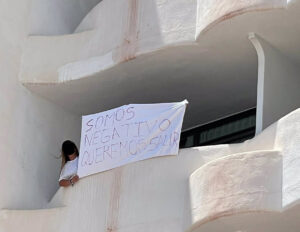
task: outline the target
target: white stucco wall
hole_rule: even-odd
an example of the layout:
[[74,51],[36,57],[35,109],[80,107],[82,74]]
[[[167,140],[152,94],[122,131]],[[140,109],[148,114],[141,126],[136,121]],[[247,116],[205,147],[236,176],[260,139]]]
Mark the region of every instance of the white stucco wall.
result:
[[[22,71],[20,76],[20,80],[25,83],[60,83],[66,81],[82,78],[104,70],[121,63],[134,59],[139,55],[152,52],[161,48],[176,44],[193,43],[195,35],[196,13],[196,2],[191,0],[179,0],[173,1],[153,0],[123,0],[119,1],[115,0],[105,1],[100,2],[84,19],[78,27],[75,34],[62,36],[30,36],[26,42],[22,64]],[[98,69],[90,68],[96,60],[98,61]]]
[[[158,0],[104,0],[97,4],[90,12],[86,13],[88,7],[83,10],[78,5],[81,1],[52,1],[45,4],[46,0],[34,0],[32,7],[31,31],[36,31],[40,35],[56,35],[70,33],[64,36],[29,36],[25,48],[20,80],[25,83],[58,83],[83,78],[113,67],[121,63],[134,59],[138,56],[174,46],[190,44],[197,45],[196,41],[201,33],[217,23],[232,17],[249,11],[273,9],[277,7],[282,7],[286,5],[286,0],[257,0],[245,1],[237,0],[230,2],[222,0],[207,1],[179,0],[170,1]],[[69,35],[73,31],[68,28],[73,28],[82,16],[85,11],[86,15],[75,30],[76,34]],[[90,0],[83,6],[92,6],[97,0]],[[94,64],[96,59],[98,69],[90,68]],[[56,13],[51,13],[52,8]],[[51,33],[46,32],[48,29]],[[41,20],[45,20],[44,24]]]
[[[0,210],[0,231],[13,232],[22,227],[24,231],[37,232],[41,230],[49,232],[56,231],[62,232],[101,231],[137,232],[144,231],[150,232],[215,231],[273,231],[280,232],[289,227],[290,219],[299,227],[298,215],[300,210],[290,212],[286,218],[278,218],[278,215],[284,215],[287,209],[283,204],[287,199],[296,204],[300,196],[298,192],[300,174],[294,170],[295,166],[282,165],[283,159],[290,159],[299,164],[300,158],[299,152],[292,147],[297,147],[300,130],[300,110],[298,109],[280,120],[253,139],[240,144],[210,146],[186,149],[181,149],[178,156],[161,157],[138,162],[83,178],[72,188],[60,188],[48,205],[49,209],[29,211],[25,210]],[[226,225],[219,224],[213,229],[203,229],[207,224],[212,223],[223,217],[229,220]],[[286,192],[286,183],[281,181],[287,173],[293,173],[293,183],[290,182],[289,192]],[[263,226],[254,227],[261,217],[266,217],[265,213],[269,213],[269,217]],[[246,225],[234,217],[241,215],[249,219]],[[290,134],[290,139],[286,139],[286,134]],[[36,223],[27,223],[35,219]],[[292,232],[299,231],[291,229]]]
[[264,110],[263,127],[265,128],[286,114],[300,107],[300,93],[299,89],[300,83],[300,70],[299,65],[288,57],[284,55],[279,51],[266,42],[262,40],[263,46],[265,53],[266,58],[265,69],[264,100]]
[[80,131],[80,118],[65,111],[56,105],[37,96],[28,91],[18,80],[23,41],[27,32],[29,9],[29,1],[24,1],[20,2],[16,5],[14,1],[0,1],[0,71],[1,75],[0,82],[0,156],[0,209],[5,208],[38,208],[43,207],[53,194],[58,187],[57,181],[61,160],[56,158],[59,154],[61,143],[64,139],[72,139],[78,142]]
[[282,206],[285,210],[293,207],[300,203],[300,180],[299,176],[300,158],[300,142],[299,144],[300,136],[298,132],[300,125],[298,118],[300,114],[299,109],[289,114],[289,120],[285,120],[285,128],[276,127],[277,134],[274,148],[282,151],[283,156],[283,160],[282,188],[282,195],[283,199],[282,202]]
[[81,21],[92,8],[102,0],[54,0],[50,1],[46,0],[32,0],[31,5],[29,22],[29,34],[40,35],[52,35],[67,34],[75,32],[74,31]]
[[269,9],[280,8],[287,5],[287,0],[246,0],[248,1],[234,0],[229,1],[225,0],[197,0],[197,13],[196,38],[200,37],[200,34],[208,30],[217,24],[221,22],[242,14],[252,11],[260,11]]
[[[256,165],[255,154],[263,154],[264,162],[256,178],[260,178],[265,170],[278,170],[269,166],[267,161],[274,160],[263,152],[256,150],[280,150],[283,156],[282,187],[282,201],[283,207],[294,205],[299,199],[300,179],[297,171],[300,164],[299,153],[299,110],[260,134],[255,139],[242,144],[214,146],[182,150],[178,157],[166,157],[140,162],[83,179],[73,188],[59,190],[48,207],[58,208],[33,211],[2,210],[0,214],[0,232],[16,231],[21,228],[25,231],[100,231],[110,231],[117,230],[122,232],[151,231],[182,231],[201,220],[201,215],[191,215],[193,204],[189,198],[188,180],[191,174],[206,163],[242,152],[250,152],[251,161],[240,154],[242,165]],[[53,104],[34,95],[20,85],[17,79],[23,42],[26,35],[26,20],[29,16],[29,4],[25,1],[19,4],[17,17],[9,13],[15,11],[15,4],[7,1],[0,3],[0,19],[1,23],[0,50],[2,59],[0,70],[4,78],[0,79],[1,109],[0,136],[1,140],[0,153],[0,208],[42,208],[56,188],[60,161],[52,157],[57,154],[61,141],[67,138],[78,140],[79,130],[79,118]],[[245,210],[251,212],[261,201],[263,206],[269,206],[267,197],[257,201],[245,192],[250,203]],[[83,51],[70,53],[76,41],[66,52],[67,59],[74,60],[91,55]],[[69,41],[62,37],[55,37],[51,42],[56,49],[65,48]],[[41,42],[45,38],[37,37],[36,51],[42,53],[39,48],[49,49],[55,59],[56,51]],[[133,54],[131,48],[125,46],[125,58]],[[84,36],[95,31],[82,33],[78,37],[80,42],[86,40]],[[221,162],[213,168],[222,170],[226,163]],[[238,175],[233,177],[237,178],[244,169],[235,165]],[[40,65],[28,70],[28,78]],[[272,181],[278,185],[278,171]],[[258,188],[261,182],[254,183],[249,187]],[[191,185],[193,189],[202,188],[197,184]],[[278,160],[276,156],[273,163],[277,168]],[[221,187],[230,187],[225,181]],[[272,207],[263,207],[259,210],[268,210]],[[95,52],[91,44],[88,51]],[[207,215],[212,219],[219,215]],[[276,200],[275,211],[279,208]],[[56,40],[61,42],[55,47]],[[39,71],[47,67],[46,63]],[[278,195],[277,187],[274,192]],[[38,55],[33,63],[39,59]],[[255,204],[251,205],[251,199]]]
[[251,33],[249,37],[256,49],[258,56],[258,85],[257,108],[257,132],[259,132],[273,123],[286,114],[300,107],[300,93],[299,89],[300,83],[300,68],[296,61],[293,60],[282,53],[258,35]]
[[243,153],[239,153],[220,158],[210,162],[202,166],[191,175],[190,180],[191,211],[193,226],[192,224],[191,231],[195,228],[199,227],[209,221],[226,216],[231,216],[237,214],[256,212],[273,211],[281,211],[282,203],[282,157],[280,152],[272,150],[268,151],[259,150]]

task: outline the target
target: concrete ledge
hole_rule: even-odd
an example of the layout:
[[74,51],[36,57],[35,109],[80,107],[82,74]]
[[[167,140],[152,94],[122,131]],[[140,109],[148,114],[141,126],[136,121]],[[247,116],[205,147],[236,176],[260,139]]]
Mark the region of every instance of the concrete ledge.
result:
[[76,32],[80,33],[58,36],[29,36],[25,44],[21,67],[21,71],[19,77],[20,81],[25,84],[55,84],[77,79],[83,78],[117,65],[134,59],[141,54],[145,54],[165,48],[172,45],[191,43],[194,41],[195,20],[196,14],[195,9],[196,3],[179,0],[168,2],[163,1],[133,0],[124,1],[110,0],[112,1],[104,0],[99,3],[84,19]]
[[254,151],[239,154],[235,154],[209,162],[194,172],[191,176],[189,181],[190,185],[192,223],[192,225],[189,231],[193,231],[203,224],[221,217],[250,212],[277,211],[281,211],[281,203],[282,195],[281,191],[282,165],[282,157],[279,151]]
[[220,22],[238,15],[251,11],[258,11],[286,7],[286,0],[255,0],[245,1],[237,0],[228,2],[223,0],[189,1],[184,0],[168,1],[157,0],[153,1],[144,0],[112,1],[103,0],[85,17],[77,29],[75,34],[56,36],[29,36],[25,44],[19,79],[23,84],[55,84],[83,78],[117,66],[121,63],[132,60],[143,54],[147,54],[174,46],[180,46],[190,44],[196,45],[196,41],[201,34]]
[[2,232],[29,231],[28,229],[29,227],[31,232],[39,232],[37,231],[51,232],[56,231],[63,226],[63,222],[66,215],[66,208],[62,207],[58,208],[47,209],[35,210],[0,210],[0,231]]
[[278,8],[284,8],[287,4],[287,0],[251,0],[247,1],[235,0],[230,1],[224,0],[198,0],[197,14],[196,39],[203,33],[207,31],[217,24],[221,22],[242,14],[249,12],[256,11],[261,11],[270,10]]

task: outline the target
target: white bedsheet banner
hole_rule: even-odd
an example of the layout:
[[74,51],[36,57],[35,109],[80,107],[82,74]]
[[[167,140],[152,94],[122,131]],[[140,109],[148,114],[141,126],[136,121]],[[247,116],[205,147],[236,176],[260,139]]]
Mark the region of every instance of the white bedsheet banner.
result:
[[130,163],[155,157],[178,154],[181,129],[187,102],[186,100],[178,103],[144,104],[134,104],[126,105],[107,111],[82,117],[82,125],[80,149],[78,168],[78,175],[81,177],[104,171]]

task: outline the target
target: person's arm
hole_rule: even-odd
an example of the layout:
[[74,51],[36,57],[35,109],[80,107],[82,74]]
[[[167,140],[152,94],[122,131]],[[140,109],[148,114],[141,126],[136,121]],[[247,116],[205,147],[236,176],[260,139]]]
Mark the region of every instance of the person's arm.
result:
[[59,185],[62,187],[67,187],[71,185],[72,185],[72,183],[74,184],[79,181],[79,179],[78,175],[75,175],[74,177],[69,180],[65,180],[65,179],[59,181]]

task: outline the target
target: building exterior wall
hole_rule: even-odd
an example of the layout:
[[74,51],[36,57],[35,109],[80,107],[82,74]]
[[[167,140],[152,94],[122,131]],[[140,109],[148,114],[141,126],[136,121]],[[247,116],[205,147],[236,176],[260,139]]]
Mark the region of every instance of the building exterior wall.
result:
[[34,35],[53,35],[68,34],[73,33],[81,21],[92,8],[102,0],[62,0],[58,1],[36,0],[31,0],[31,6],[29,20],[29,34]]
[[270,9],[280,8],[287,5],[287,0],[271,0],[267,1],[263,0],[250,0],[246,1],[234,0],[230,1],[222,0],[197,0],[197,22],[196,39],[201,35],[200,34],[210,29],[215,25],[221,22],[242,14],[253,11],[260,11]]
[[[4,78],[0,79],[1,109],[0,135],[2,142],[0,149],[0,187],[6,191],[0,191],[0,232],[18,231],[20,227],[25,231],[108,231],[130,232],[141,231],[199,231],[202,225],[225,216],[229,217],[245,213],[270,212],[282,215],[299,201],[300,178],[297,170],[300,164],[298,140],[300,132],[300,119],[299,110],[292,113],[267,129],[253,139],[242,144],[211,146],[181,150],[179,156],[158,158],[139,162],[82,179],[74,188],[60,189],[56,192],[60,162],[57,158],[61,142],[66,139],[73,139],[78,145],[80,117],[30,92],[20,82],[33,85],[48,84],[64,85],[66,81],[82,79],[129,61],[142,54],[181,44],[191,44],[196,47],[200,33],[215,23],[247,10],[262,10],[285,6],[285,1],[238,1],[221,9],[217,8],[226,1],[180,1],[147,0],[109,1],[101,2],[84,18],[73,34],[58,36],[27,36],[30,18],[30,10],[43,8],[42,2],[28,1],[17,2],[0,2],[0,18],[1,26],[0,47],[1,63],[0,70]],[[284,65],[272,76],[281,77],[286,73],[281,71],[287,66],[291,72],[290,78],[295,78],[298,71],[297,67],[286,62],[284,58],[276,54],[270,59],[270,65]],[[49,29],[51,33],[64,33],[75,27],[75,20],[70,23]],[[225,178],[219,182],[217,174],[222,172],[224,167],[228,167],[225,177],[232,177],[232,183]],[[204,198],[208,201],[204,213],[201,208]],[[113,32],[110,25],[106,25],[109,18],[115,27]],[[231,194],[219,194],[225,189],[232,190]],[[44,29],[41,24],[35,24],[36,31]],[[286,82],[279,78],[276,83],[277,87]],[[201,185],[203,183],[216,184],[209,188]],[[269,124],[283,114],[278,114]],[[208,6],[213,11],[204,11]],[[259,170],[252,175],[252,169]],[[39,207],[39,210],[25,210]],[[264,178],[267,173],[270,180]],[[267,104],[272,106],[271,99]],[[54,198],[48,202],[55,192]],[[273,66],[267,68],[272,70]]]
[[[111,1],[102,1],[87,14],[75,31],[77,33],[58,36],[30,36],[26,42],[21,69],[20,80],[24,83],[59,83],[84,78],[116,66],[124,62],[135,59],[139,56],[175,46],[184,45],[197,45],[200,34],[215,25],[234,16],[251,11],[257,11],[286,7],[286,0],[276,0],[268,1],[262,0],[240,1],[204,1],[178,0],[174,1],[152,0],[113,0]],[[40,0],[38,6],[42,6]],[[93,67],[96,62],[97,68]]]
[[[178,156],[156,158],[134,163],[105,172],[100,173],[83,178],[72,188],[60,188],[48,205],[47,209],[31,211],[21,210],[3,210],[0,215],[0,229],[7,231],[14,231],[21,226],[26,231],[39,231],[43,226],[43,231],[58,231],[62,232],[73,231],[118,231],[122,232],[153,231],[163,232],[200,231],[209,231],[201,228],[207,223],[224,217],[228,218],[243,214],[250,219],[254,217],[252,224],[264,213],[283,214],[289,209],[282,203],[288,199],[290,203],[295,203],[300,199],[297,191],[300,175],[293,168],[282,164],[282,159],[293,159],[296,164],[300,159],[299,153],[295,150],[286,148],[297,141],[300,133],[300,109],[283,118],[253,139],[240,144],[212,146],[185,149],[181,150]],[[274,220],[267,221],[263,227],[265,231],[270,231],[274,227],[282,231],[288,224],[279,220],[274,215]],[[292,172],[294,182],[288,184],[281,181],[286,174]],[[233,231],[226,230],[219,225],[214,231]],[[40,218],[37,223],[27,224],[36,218]],[[291,134],[291,139],[285,140],[285,134]],[[289,127],[291,123],[298,126]],[[289,192],[285,191],[288,185]],[[18,224],[12,223],[17,220]],[[233,220],[233,224],[238,222]]]
[[263,128],[267,127],[275,121],[282,117],[286,114],[300,107],[300,101],[299,103],[300,95],[299,89],[300,83],[300,69],[298,65],[292,60],[270,45],[266,42],[262,40],[263,46],[265,53],[266,58],[265,71],[264,99],[264,115]]
[[0,104],[0,136],[1,140],[0,153],[0,208],[39,208],[44,206],[58,188],[57,180],[61,162],[59,157],[61,142],[65,139],[72,139],[78,142],[80,130],[80,117],[67,112],[63,109],[50,102],[39,97],[29,91],[19,82],[18,78],[23,42],[27,33],[27,21],[29,13],[29,1],[18,2],[12,1],[0,2],[0,19],[1,25],[0,36],[0,53],[1,61],[0,70],[1,74],[0,83],[0,93],[1,97]]
[[298,89],[300,85],[299,75],[300,70],[296,62],[285,55],[262,38],[257,35],[250,33],[249,37],[257,51],[258,57],[258,82],[257,111],[257,126],[256,131],[258,133],[286,114],[296,109],[300,106],[299,100],[300,96]]

